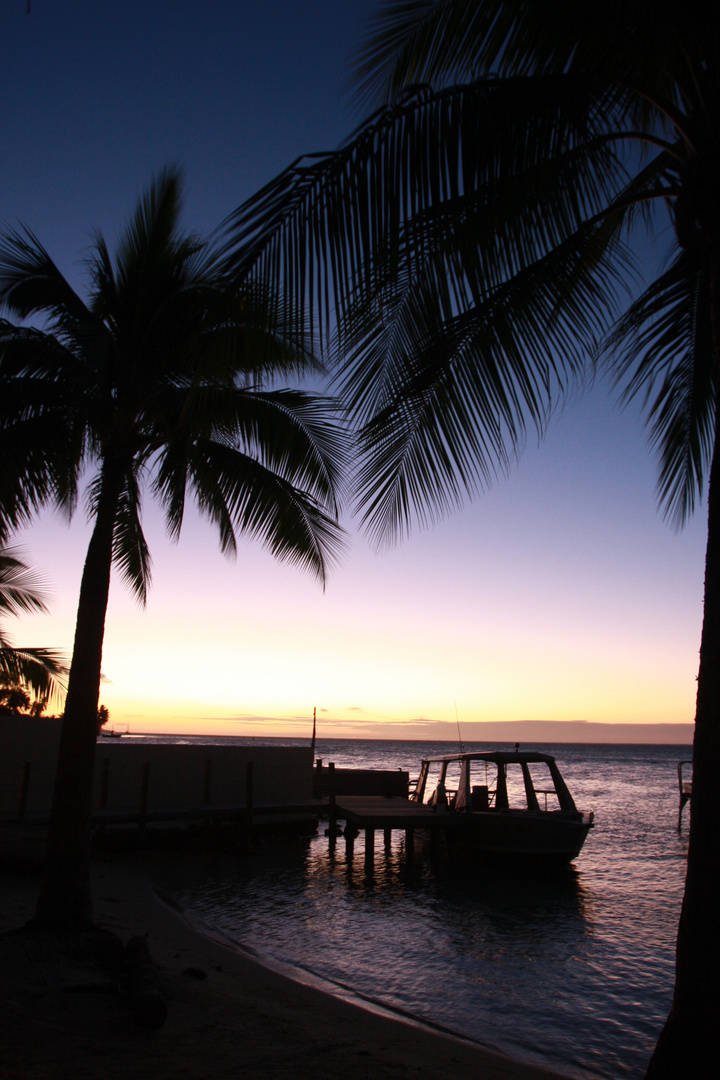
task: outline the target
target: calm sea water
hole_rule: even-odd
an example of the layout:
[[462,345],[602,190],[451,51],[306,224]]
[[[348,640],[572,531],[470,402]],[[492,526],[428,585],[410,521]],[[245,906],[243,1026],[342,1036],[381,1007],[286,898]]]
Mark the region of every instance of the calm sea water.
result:
[[[563,874],[524,876],[496,869],[464,871],[421,855],[408,865],[400,832],[387,852],[378,833],[373,876],[366,876],[362,833],[349,864],[342,839],[332,852],[325,836],[270,846],[252,858],[213,858],[199,865],[192,878],[170,883],[188,913],[263,959],[288,963],[390,1007],[443,1026],[510,1055],[558,1069],[572,1077],[641,1078],[671,1002],[674,948],[685,874],[688,808],[681,835],[677,831],[677,762],[690,756],[690,747],[561,745],[539,747],[555,755],[579,809],[594,810],[596,823],[577,861]],[[417,742],[317,740],[316,755],[341,766],[408,769],[414,777],[421,756],[455,751],[456,745]]]

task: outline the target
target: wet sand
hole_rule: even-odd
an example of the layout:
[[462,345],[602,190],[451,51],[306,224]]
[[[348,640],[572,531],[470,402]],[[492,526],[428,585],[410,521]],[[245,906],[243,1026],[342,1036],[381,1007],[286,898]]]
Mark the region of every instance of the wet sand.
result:
[[[250,1076],[259,1080],[396,1080],[561,1080],[561,1074],[511,1060],[470,1042],[376,1013],[263,967],[251,957],[199,933],[182,915],[160,899],[152,885],[155,854],[115,856],[92,866],[97,926],[112,933],[76,936],[62,943],[44,933],[17,930],[32,916],[38,886],[33,876],[0,871],[0,1079],[9,1080],[232,1080]],[[157,972],[159,989],[167,1005],[167,1020],[158,1031],[147,1030],[134,1022],[117,950],[135,935],[145,937]]]

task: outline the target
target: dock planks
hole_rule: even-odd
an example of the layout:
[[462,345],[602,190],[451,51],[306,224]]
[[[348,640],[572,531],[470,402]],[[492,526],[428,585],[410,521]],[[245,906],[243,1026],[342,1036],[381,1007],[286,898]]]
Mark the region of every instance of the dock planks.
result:
[[360,829],[404,829],[441,827],[446,825],[445,815],[436,813],[434,809],[418,803],[398,797],[366,796],[337,796],[336,801],[336,816],[344,819]]

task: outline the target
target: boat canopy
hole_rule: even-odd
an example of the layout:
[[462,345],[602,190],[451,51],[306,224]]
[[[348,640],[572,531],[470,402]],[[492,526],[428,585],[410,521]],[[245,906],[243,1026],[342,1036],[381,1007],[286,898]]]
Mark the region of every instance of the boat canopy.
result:
[[564,781],[553,756],[535,751],[516,751],[484,751],[464,752],[423,758],[415,796],[418,801],[422,801],[430,765],[440,765],[440,783],[444,789],[448,766],[454,763],[460,763],[460,776],[454,803],[454,810],[470,810],[472,805],[471,767],[473,762],[497,765],[497,773],[495,793],[495,810],[508,809],[507,765],[519,765],[522,771],[528,811],[539,812],[538,800],[529,766],[536,763],[544,763],[550,772],[560,810],[570,813],[577,813],[574,801]]

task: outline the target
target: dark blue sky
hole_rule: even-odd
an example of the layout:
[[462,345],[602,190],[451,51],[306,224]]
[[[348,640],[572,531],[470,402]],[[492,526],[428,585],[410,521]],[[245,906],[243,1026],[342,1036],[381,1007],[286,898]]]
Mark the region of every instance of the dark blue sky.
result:
[[25,0],[2,0],[0,7],[0,130],[3,148],[0,175],[0,222],[30,225],[68,272],[92,226],[98,226],[110,240],[145,184],[165,163],[179,163],[185,171],[187,226],[206,234],[245,198],[302,153],[336,147],[361,117],[352,114],[342,89],[348,65],[371,0],[211,0],[95,0],[34,0],[28,15]]

